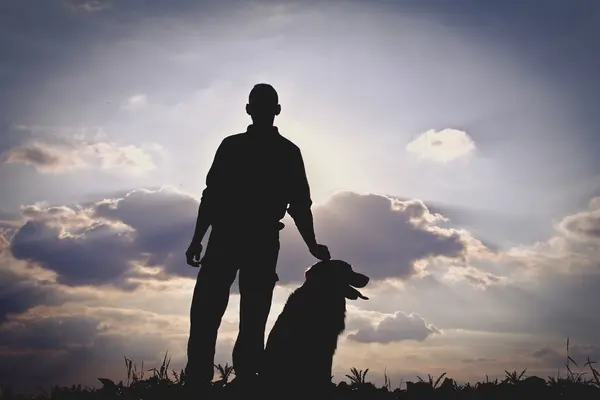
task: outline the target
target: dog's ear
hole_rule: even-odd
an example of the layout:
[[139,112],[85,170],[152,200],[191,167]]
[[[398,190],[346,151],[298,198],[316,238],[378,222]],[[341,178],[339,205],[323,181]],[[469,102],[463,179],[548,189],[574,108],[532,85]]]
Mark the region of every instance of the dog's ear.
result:
[[305,272],[305,280],[311,280],[318,276],[324,274],[322,273],[327,272],[323,270],[324,267],[323,262],[319,262],[309,267]]

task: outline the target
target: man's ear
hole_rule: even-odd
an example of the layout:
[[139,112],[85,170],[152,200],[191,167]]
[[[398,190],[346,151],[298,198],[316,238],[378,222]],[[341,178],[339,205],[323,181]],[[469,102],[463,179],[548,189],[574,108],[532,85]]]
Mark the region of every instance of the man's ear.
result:
[[278,116],[281,112],[281,105],[278,104],[275,109],[274,112],[275,110],[275,115]]
[[246,104],[245,109],[247,114],[250,115],[252,114],[251,106],[250,104]]

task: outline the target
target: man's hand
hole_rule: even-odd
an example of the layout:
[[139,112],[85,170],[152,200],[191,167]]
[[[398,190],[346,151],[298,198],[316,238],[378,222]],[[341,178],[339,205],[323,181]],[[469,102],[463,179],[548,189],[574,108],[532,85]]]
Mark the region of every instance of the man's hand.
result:
[[316,258],[322,261],[326,261],[331,259],[330,253],[327,247],[327,246],[320,244],[316,244],[316,245],[310,248],[309,249],[310,253]]
[[203,247],[199,241],[198,243],[192,242],[189,247],[185,254],[187,263],[189,266],[197,268],[200,266],[200,260]]

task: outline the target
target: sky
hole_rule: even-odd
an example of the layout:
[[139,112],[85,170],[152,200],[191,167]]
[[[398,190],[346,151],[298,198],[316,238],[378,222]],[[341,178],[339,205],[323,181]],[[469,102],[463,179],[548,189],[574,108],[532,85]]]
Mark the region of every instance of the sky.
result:
[[[0,3],[0,366],[0,379],[25,390],[75,382],[97,387],[97,378],[125,379],[124,356],[150,367],[157,365],[168,350],[174,370],[184,367],[191,296],[197,271],[185,264],[184,252],[192,237],[199,198],[216,149],[223,137],[244,131],[251,121],[243,109],[251,87],[260,81],[272,84],[279,93],[283,113],[275,119],[281,133],[301,148],[312,192],[317,239],[329,247],[333,257],[346,260],[372,280],[362,292],[371,299],[348,301],[347,327],[334,358],[334,381],[342,380],[351,368],[367,369],[374,383],[382,383],[385,370],[394,386],[418,376],[446,374],[462,382],[502,376],[507,369],[546,377],[564,369],[566,337],[570,338],[570,355],[577,361],[600,360],[600,319],[594,305],[600,303],[600,168],[599,147],[600,58],[595,39],[600,36],[600,6],[594,1],[314,1],[68,0],[6,0]],[[314,262],[291,220],[286,216],[278,268],[279,280],[268,325],[269,330],[291,291],[303,283],[305,270]],[[219,334],[216,363],[230,363],[239,302],[236,282]]]

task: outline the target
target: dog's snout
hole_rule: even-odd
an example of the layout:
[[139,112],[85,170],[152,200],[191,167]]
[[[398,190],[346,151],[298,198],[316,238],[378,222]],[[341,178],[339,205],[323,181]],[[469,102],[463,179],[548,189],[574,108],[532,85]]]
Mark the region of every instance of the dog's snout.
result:
[[350,278],[350,280],[349,284],[354,287],[358,288],[362,288],[366,286],[368,283],[370,279],[366,275],[355,272],[353,272]]

